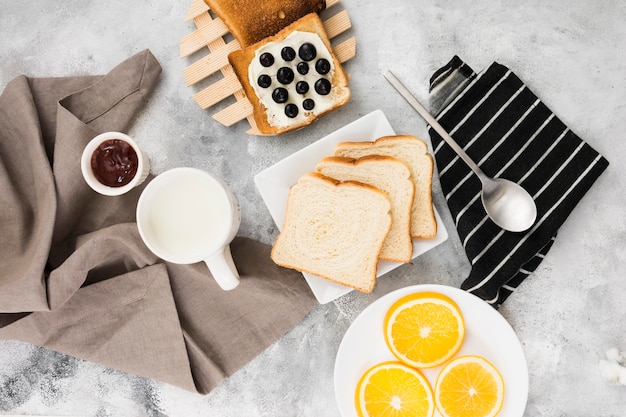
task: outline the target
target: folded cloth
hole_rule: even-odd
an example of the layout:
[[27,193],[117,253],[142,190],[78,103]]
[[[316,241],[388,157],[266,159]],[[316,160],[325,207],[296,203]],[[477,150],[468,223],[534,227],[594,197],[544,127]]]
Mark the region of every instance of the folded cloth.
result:
[[11,81],[0,96],[0,338],[24,341],[127,372],[163,381],[191,391],[206,393],[265,349],[304,317],[316,303],[301,274],[274,265],[269,256],[270,246],[238,236],[230,246],[241,277],[241,283],[237,289],[226,293],[217,286],[204,264],[176,265],[162,262],[144,246],[134,222],[138,197],[150,178],[140,187],[122,196],[106,197],[93,192],[83,180],[80,168],[81,153],[87,142],[102,131],[127,131],[157,84],[162,69],[156,59],[147,49],[123,62],[106,75],[56,78],[31,78],[20,76]]
[[476,73],[456,55],[448,64],[435,72],[430,81],[430,110],[441,124],[487,175],[509,179],[520,184],[533,196],[538,210],[536,223],[527,231],[518,233],[508,232],[495,225],[486,215],[480,197],[481,184],[477,177],[433,129],[429,128],[442,189],[464,247],[472,267],[470,275],[462,284],[462,288],[482,298],[497,308],[538,266],[550,248],[559,228],[580,200],[608,165],[608,161],[564,125],[511,70],[495,62],[481,73]]

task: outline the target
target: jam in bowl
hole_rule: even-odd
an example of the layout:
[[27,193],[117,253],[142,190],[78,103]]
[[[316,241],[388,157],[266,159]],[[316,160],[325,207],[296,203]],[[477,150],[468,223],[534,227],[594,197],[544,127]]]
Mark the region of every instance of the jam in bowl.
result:
[[121,195],[143,182],[149,173],[149,163],[147,158],[137,145],[129,136],[119,132],[107,132],[97,136],[88,143],[83,152],[81,163],[81,169],[85,180],[92,189],[101,194],[108,195]]

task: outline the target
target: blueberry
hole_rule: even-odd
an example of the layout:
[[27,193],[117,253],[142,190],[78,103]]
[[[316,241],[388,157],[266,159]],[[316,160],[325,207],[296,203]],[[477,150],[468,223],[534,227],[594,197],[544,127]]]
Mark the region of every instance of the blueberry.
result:
[[302,44],[299,49],[298,54],[301,59],[305,61],[311,61],[316,57],[317,53],[315,46],[312,44],[307,42],[307,43]]
[[305,62],[299,62],[297,65],[297,69],[298,73],[302,75],[306,75],[308,73],[309,69],[309,65]]
[[273,100],[277,103],[284,103],[287,101],[288,97],[288,92],[285,88],[279,87],[273,91],[272,96]]
[[308,98],[303,101],[302,106],[305,110],[311,110],[315,107],[315,103],[313,99]]
[[275,62],[274,58],[272,54],[267,52],[260,55],[259,60],[262,66],[265,67],[270,67]]
[[295,104],[291,103],[285,106],[285,115],[290,118],[295,118],[298,114],[298,108]]
[[309,84],[305,81],[300,81],[296,83],[296,92],[300,94],[304,94],[308,92],[309,88]]
[[319,74],[323,75],[327,74],[330,70],[331,66],[329,61],[323,58],[321,58],[316,62],[315,66],[316,70]]
[[270,86],[272,81],[270,76],[266,74],[263,74],[259,76],[258,81],[258,85],[263,88],[267,88]]
[[284,60],[289,62],[290,61],[294,60],[296,56],[296,53],[294,49],[288,46],[285,46],[281,51],[281,56]]
[[291,83],[294,79],[294,71],[287,67],[282,67],[278,70],[277,75],[277,80],[281,83],[286,85]]
[[321,95],[327,95],[330,93],[331,89],[331,82],[324,78],[320,78],[315,82],[314,87],[316,92]]

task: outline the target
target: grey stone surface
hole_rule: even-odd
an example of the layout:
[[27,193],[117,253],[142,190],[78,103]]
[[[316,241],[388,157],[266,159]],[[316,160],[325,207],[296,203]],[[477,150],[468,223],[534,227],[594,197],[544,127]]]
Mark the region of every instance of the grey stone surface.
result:
[[[609,159],[611,165],[561,228],[555,245],[539,268],[499,310],[519,335],[528,363],[531,388],[525,416],[625,416],[626,387],[608,385],[600,376],[598,363],[612,346],[626,351],[626,216],[624,128],[626,124],[626,6],[622,0],[577,1],[559,0],[485,1],[343,0],[342,6],[349,10],[357,43],[357,56],[344,66],[351,75],[352,101],[309,128],[278,138],[249,137],[244,122],[228,129],[220,125],[190,97],[201,87],[186,87],[181,71],[193,60],[179,58],[178,41],[193,30],[193,24],[183,22],[191,0],[109,1],[79,0],[0,0],[0,88],[17,75],[56,76],[106,73],[125,58],[148,47],[164,67],[160,84],[130,133],[150,156],[154,174],[176,166],[193,166],[220,174],[232,187],[241,203],[243,218],[240,234],[271,244],[278,232],[251,179],[256,173],[348,123],[376,109],[382,109],[396,131],[427,138],[426,126],[382,77],[382,70],[391,69],[423,102],[427,100],[428,78],[456,53],[478,71],[495,60],[510,67],[573,130]],[[451,237],[443,244],[382,279],[370,295],[351,293],[327,305],[319,305],[299,325],[206,397],[18,342],[0,341],[0,413],[27,415],[138,416],[340,416],[333,393],[333,361],[343,334],[361,310],[388,291],[415,283],[436,283],[458,286],[470,270],[436,181],[434,199]]]

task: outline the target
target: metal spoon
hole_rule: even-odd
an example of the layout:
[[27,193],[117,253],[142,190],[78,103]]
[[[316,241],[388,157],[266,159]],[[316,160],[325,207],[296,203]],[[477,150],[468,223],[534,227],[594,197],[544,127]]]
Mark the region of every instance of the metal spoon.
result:
[[481,199],[486,212],[495,224],[508,231],[519,232],[527,230],[535,223],[537,212],[534,200],[526,190],[514,182],[500,178],[491,178],[487,176],[454,140],[436,120],[417,100],[401,82],[389,71],[385,71],[383,75],[392,85],[426,121],[447,143],[475,173],[481,181],[482,187]]

